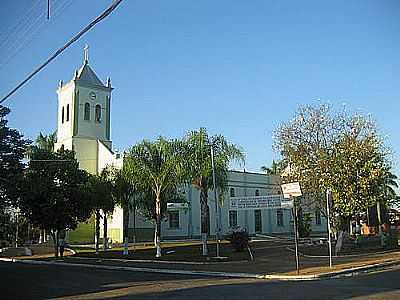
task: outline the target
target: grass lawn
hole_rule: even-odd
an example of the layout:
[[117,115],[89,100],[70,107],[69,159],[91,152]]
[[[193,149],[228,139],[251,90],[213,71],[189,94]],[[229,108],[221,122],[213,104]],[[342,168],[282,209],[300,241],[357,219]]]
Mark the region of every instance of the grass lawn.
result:
[[[212,260],[216,255],[216,244],[214,243],[208,245],[209,257],[202,257],[202,248],[201,243],[182,244],[176,243],[167,243],[162,246],[162,257],[156,260],[177,261],[189,261],[204,262]],[[73,249],[78,252],[75,256],[81,257],[98,258],[119,258],[137,260],[155,260],[155,250],[154,246],[148,246],[145,248],[138,247],[134,252],[131,246],[128,256],[123,256],[123,248],[112,249],[105,252],[101,251],[96,255],[93,249]],[[249,260],[249,255],[247,251],[241,252],[236,252],[229,243],[220,243],[220,256],[224,257],[223,261],[236,261]]]

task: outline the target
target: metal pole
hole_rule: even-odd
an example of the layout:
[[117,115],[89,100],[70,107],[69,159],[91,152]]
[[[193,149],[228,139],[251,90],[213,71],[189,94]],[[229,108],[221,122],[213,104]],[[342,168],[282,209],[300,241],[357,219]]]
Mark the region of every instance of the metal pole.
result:
[[216,186],[216,176],[215,171],[214,156],[214,152],[213,145],[211,145],[211,158],[212,168],[213,182],[213,186],[215,202],[215,218],[216,226],[215,224],[216,244],[216,256],[219,257],[220,255],[219,235],[219,219],[218,204],[218,200]]
[[293,212],[294,218],[294,224],[295,242],[295,250],[296,266],[297,274],[299,274],[299,263],[298,246],[298,236],[297,215],[297,211],[296,202],[294,198],[293,203],[294,204],[293,208],[294,214]]
[[133,197],[134,202],[133,209],[133,221],[134,225],[133,240],[133,250],[135,253],[136,247],[136,197],[134,194]]
[[329,204],[330,192],[328,189],[326,192],[326,203],[327,217],[328,235],[329,256],[329,265],[331,269],[332,267],[332,250],[331,239],[331,235],[330,216],[330,206]]

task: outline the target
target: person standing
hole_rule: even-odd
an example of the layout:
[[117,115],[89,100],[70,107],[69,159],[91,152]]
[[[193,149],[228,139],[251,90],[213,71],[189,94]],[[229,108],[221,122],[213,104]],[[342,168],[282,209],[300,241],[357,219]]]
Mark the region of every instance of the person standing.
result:
[[62,260],[63,256],[65,247],[66,244],[65,239],[65,230],[61,230],[59,233],[59,251],[60,257]]

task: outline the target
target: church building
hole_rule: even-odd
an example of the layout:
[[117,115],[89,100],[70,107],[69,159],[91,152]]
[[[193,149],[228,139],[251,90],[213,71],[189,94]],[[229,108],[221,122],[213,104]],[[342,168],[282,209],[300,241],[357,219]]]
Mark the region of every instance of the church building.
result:
[[[82,66],[75,72],[72,79],[66,84],[61,80],[57,89],[58,99],[57,141],[55,145],[55,151],[63,147],[66,149],[75,151],[76,158],[79,163],[80,168],[92,174],[98,174],[108,165],[112,165],[118,168],[122,167],[122,159],[120,154],[112,152],[111,129],[111,95],[112,89],[110,77],[103,83],[89,65],[89,57],[88,48],[86,45],[84,53],[84,58]],[[87,224],[81,224],[78,229],[70,233],[70,239],[83,239],[83,241],[91,241],[94,237],[94,221],[92,220]],[[120,212],[121,223],[122,221],[122,211],[115,211],[115,220]]]
[[[57,91],[58,97],[58,121],[56,150],[62,147],[69,150],[74,150],[80,167],[92,174],[98,174],[108,165],[112,165],[118,168],[122,168],[123,160],[119,153],[113,153],[110,128],[111,122],[112,87],[110,78],[102,82],[89,65],[88,47],[85,47],[83,64],[74,74],[72,79],[67,83],[60,81]],[[238,171],[228,171],[228,189],[218,213],[222,235],[233,228],[240,227],[244,228],[251,234],[287,234],[293,232],[293,222],[291,210],[283,208],[254,207],[249,209],[240,209],[232,206],[232,200],[236,197],[257,197],[264,196],[281,198],[280,176]],[[168,203],[167,217],[163,220],[161,234],[163,239],[197,238],[201,235],[199,191],[192,186],[185,186],[184,191],[187,203]],[[138,211],[135,219],[130,211],[128,235],[131,243],[135,231],[136,241],[152,240],[154,233],[154,225],[143,218]],[[109,220],[108,235],[113,242],[122,243],[123,239],[123,213],[121,208],[116,208]],[[80,224],[77,229],[69,233],[70,243],[91,243],[94,239],[94,221],[90,220],[87,224]],[[326,232],[326,222],[317,210],[311,213],[311,227],[313,232]],[[210,190],[209,197],[209,222],[210,234],[214,236],[216,220],[215,199]]]

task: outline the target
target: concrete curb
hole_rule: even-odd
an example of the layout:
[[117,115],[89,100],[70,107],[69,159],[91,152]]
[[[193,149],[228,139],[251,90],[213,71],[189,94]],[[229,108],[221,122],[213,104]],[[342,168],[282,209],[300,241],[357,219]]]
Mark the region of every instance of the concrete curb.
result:
[[387,268],[393,266],[400,265],[400,261],[392,261],[347,269],[336,271],[317,274],[303,275],[281,275],[263,274],[241,273],[220,272],[210,271],[195,271],[171,269],[144,268],[140,267],[125,267],[121,266],[99,265],[59,262],[60,261],[51,261],[25,260],[10,258],[0,258],[0,261],[18,263],[37,265],[51,265],[73,267],[81,267],[95,269],[129,271],[167,274],[194,275],[216,277],[246,278],[263,279],[289,281],[306,281],[355,276],[360,274]]
[[248,260],[232,261],[225,261],[219,262],[210,260],[210,261],[205,262],[183,261],[168,261],[164,260],[136,259],[129,259],[109,258],[105,258],[97,257],[99,258],[89,257],[75,256],[70,258],[78,260],[98,261],[100,260],[104,262],[114,262],[135,263],[156,263],[160,264],[191,265],[206,265],[225,264],[232,263],[234,264],[239,263],[248,262]]
[[224,277],[247,278],[257,278],[262,279],[264,275],[260,274],[238,273],[217,272],[209,271],[191,271],[187,270],[165,269],[134,267],[113,266],[107,265],[96,265],[86,264],[70,263],[54,261],[49,261],[27,260],[22,260],[11,258],[0,258],[0,261],[8,262],[29,264],[36,265],[54,265],[72,267],[82,267],[94,269],[114,270],[127,271],[143,272],[156,273],[171,274],[190,275],[196,275],[216,277]]
[[[363,257],[378,256],[384,254],[390,253],[399,252],[399,250],[384,250],[386,251],[382,251],[374,253],[353,254],[343,255],[332,255],[332,258],[338,258],[357,257]],[[298,253],[302,256],[308,258],[329,258],[329,255],[315,255],[303,254],[305,253],[299,251]],[[285,249],[293,253],[295,252],[295,249],[288,247]]]
[[400,265],[400,261],[390,261],[388,262],[374,264],[358,267],[335,271],[317,274],[303,275],[267,275],[269,274],[263,276],[264,279],[274,279],[294,281],[300,281],[315,280],[346,277],[351,277],[370,272],[371,271],[382,270],[386,268]]

